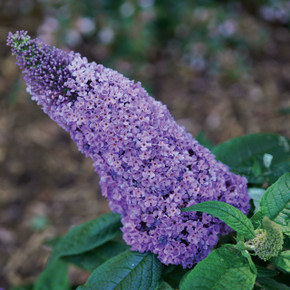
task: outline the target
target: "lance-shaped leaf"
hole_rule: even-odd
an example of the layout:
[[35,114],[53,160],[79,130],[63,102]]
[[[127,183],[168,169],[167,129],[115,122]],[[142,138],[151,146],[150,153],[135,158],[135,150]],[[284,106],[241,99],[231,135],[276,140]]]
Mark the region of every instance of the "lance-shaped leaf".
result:
[[121,233],[120,228],[121,227],[120,216],[114,213],[108,213],[103,215],[98,218],[80,225],[73,228],[63,237],[60,240],[55,246],[48,263],[51,263],[57,259],[61,257],[70,255],[74,255],[86,252],[95,248],[99,246],[112,239]]
[[66,262],[59,260],[55,260],[55,261],[47,266],[45,270],[41,273],[36,282],[33,289],[36,290],[69,290],[70,288],[68,279],[67,274],[68,266]]
[[234,230],[241,235],[251,240],[255,236],[254,232],[254,228],[250,220],[241,211],[234,207],[226,203],[218,201],[206,201],[201,203],[196,204],[187,208],[183,208],[182,211],[201,211],[213,215],[217,217],[223,221]]
[[91,275],[85,285],[78,287],[77,290],[114,289],[137,289],[152,290],[157,288],[161,284],[162,264],[153,253],[143,253],[134,252],[129,250],[109,260],[96,269]]
[[[289,140],[282,136],[273,134],[260,133],[256,134],[252,134],[235,138],[232,139],[215,147],[212,151],[216,156],[216,158],[226,164],[235,172],[246,177],[250,183],[257,184],[263,184],[264,182],[273,183],[284,173],[290,171],[290,144]],[[265,156],[272,156],[271,164],[264,164]]]
[[219,290],[251,290],[255,282],[256,276],[251,270],[247,259],[242,256],[240,252],[233,249],[230,249],[223,247],[213,251],[202,261],[196,265],[194,269],[189,272],[181,282],[180,286],[180,290],[199,289],[208,290],[212,289]]
[[290,287],[275,280],[271,278],[267,277],[263,278],[257,278],[257,280],[256,284],[262,288],[258,288],[258,289],[269,290],[290,290]]
[[276,276],[281,272],[273,270],[267,268],[261,267],[263,266],[256,265],[256,266],[258,273],[258,278],[272,277]]
[[64,259],[68,262],[72,263],[77,266],[81,268],[85,269],[91,272],[97,268],[99,266],[108,260],[117,255],[129,249],[129,248],[125,243],[121,243],[116,241],[109,241],[104,244],[90,251],[76,255],[65,256]]
[[288,250],[280,253],[279,255],[272,259],[271,260],[276,267],[281,270],[285,272],[290,273],[290,250]]
[[262,197],[260,204],[260,208],[262,213],[267,216],[273,221],[280,225],[283,231],[288,235],[290,235],[290,173],[286,173],[279,178],[277,182],[268,188]]

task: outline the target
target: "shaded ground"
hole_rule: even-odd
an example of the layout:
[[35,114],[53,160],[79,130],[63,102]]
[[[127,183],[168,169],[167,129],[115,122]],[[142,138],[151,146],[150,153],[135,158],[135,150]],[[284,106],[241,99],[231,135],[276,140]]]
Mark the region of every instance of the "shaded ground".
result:
[[[55,124],[33,103],[29,99],[15,63],[15,59],[4,46],[8,31],[14,31],[21,26],[32,31],[41,20],[37,17],[14,22],[2,18],[0,29],[0,96],[0,261],[0,287],[30,282],[34,280],[44,266],[49,252],[43,244],[46,239],[65,233],[69,227],[91,219],[109,210],[105,199],[101,197],[97,176],[93,171],[92,162],[82,156],[64,131]],[[256,132],[272,132],[290,136],[289,117],[278,112],[279,107],[290,107],[290,32],[282,27],[271,27],[272,38],[262,54],[253,57],[253,72],[238,82],[230,84],[206,77],[196,75],[165,57],[154,66],[151,82],[155,92],[154,96],[167,105],[177,121],[195,135],[201,130],[215,143],[219,143],[235,136]],[[71,278],[76,283],[84,281],[87,274],[71,268]]]

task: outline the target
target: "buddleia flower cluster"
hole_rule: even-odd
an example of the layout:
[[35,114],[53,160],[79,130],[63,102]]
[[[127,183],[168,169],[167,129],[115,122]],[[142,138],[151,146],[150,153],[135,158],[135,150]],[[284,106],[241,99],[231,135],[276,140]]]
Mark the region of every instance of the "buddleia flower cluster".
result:
[[265,261],[266,261],[273,257],[277,256],[282,249],[284,241],[283,240],[283,234],[281,229],[278,224],[272,221],[267,217],[264,217],[263,224],[262,228],[255,230],[255,239],[249,240],[246,244],[249,249],[253,250],[258,257]]
[[32,97],[52,119],[69,133],[81,152],[93,160],[94,167],[99,176],[102,194],[107,197],[111,211],[121,214],[123,238],[132,250],[143,252],[151,251],[156,254],[162,263],[181,265],[185,268],[189,268],[207,256],[210,251],[217,243],[219,235],[229,233],[230,229],[218,219],[205,213],[193,212],[181,212],[182,208],[208,200],[217,200],[231,204],[246,214],[249,209],[249,199],[246,179],[230,172],[227,166],[215,160],[215,156],[197,142],[194,138],[175,122],[165,105],[155,100],[142,88],[141,84],[130,80],[119,73],[94,62],[90,62],[79,54],[74,52],[68,53],[54,47],[49,46],[36,39],[31,39],[26,32],[9,33],[8,44],[17,58],[18,64],[23,71],[28,91]]

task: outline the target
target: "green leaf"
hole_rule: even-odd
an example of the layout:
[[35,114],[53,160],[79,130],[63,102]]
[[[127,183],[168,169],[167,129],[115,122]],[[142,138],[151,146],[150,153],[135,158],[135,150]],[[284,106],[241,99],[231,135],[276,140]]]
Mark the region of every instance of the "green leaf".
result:
[[154,289],[161,284],[162,264],[153,253],[144,253],[144,254],[128,250],[109,260],[96,269],[91,275],[85,285],[78,287],[77,290],[86,290],[105,289],[103,290],[118,289],[136,289],[141,290]]
[[254,177],[257,177],[261,175],[262,171],[261,165],[260,164],[256,158],[253,158],[253,162],[252,169]]
[[54,262],[48,265],[38,278],[35,283],[33,290],[63,290],[70,289],[69,281],[68,280],[67,273],[68,267],[66,262],[59,260],[55,260]]
[[[242,240],[244,241],[238,241],[236,245],[230,244],[224,244],[223,247],[230,250],[230,249],[239,250],[242,256],[248,260],[249,266],[252,271],[256,276],[258,274],[256,266],[253,261],[251,255],[248,251],[245,246],[244,239]],[[238,236],[237,239],[238,240]]]
[[[272,184],[283,174],[290,171],[290,141],[283,136],[272,134],[261,133],[257,134],[252,134],[235,138],[232,139],[215,147],[212,151],[216,156],[216,158],[226,164],[236,173],[244,176],[248,179],[249,183],[258,184],[262,184],[266,182]],[[264,163],[264,155],[266,154],[274,156],[268,169]]]
[[174,266],[174,267],[171,271],[165,272],[167,267],[163,271],[163,276],[164,280],[170,284],[173,288],[178,288],[178,286],[181,280],[184,276],[185,274],[189,272],[189,270],[187,269],[183,269],[180,265],[178,266]]
[[271,260],[276,267],[281,270],[285,272],[290,273],[290,250],[289,250],[281,252],[278,256],[277,256],[271,259]]
[[261,266],[257,265],[256,266],[258,272],[258,276],[259,278],[270,277],[277,276],[280,272],[265,268]]
[[246,258],[248,261],[250,268],[255,275],[257,275],[258,271],[257,273],[257,269],[253,261],[252,260],[250,253],[246,250],[242,250],[241,252],[242,256]]
[[290,287],[289,287],[286,285],[276,281],[276,280],[266,277],[264,278],[257,278],[257,280],[256,284],[257,284],[262,287],[263,290],[290,290]]
[[194,269],[190,271],[188,275],[181,281],[180,290],[200,289],[207,290],[213,289],[218,290],[237,290],[244,289],[242,290],[252,289],[255,281],[256,276],[250,269],[247,259],[242,256],[240,252],[232,249],[228,249],[224,247],[218,249],[211,252],[206,258],[196,265]]
[[103,215],[98,218],[80,225],[73,228],[63,237],[60,240],[55,246],[48,263],[51,263],[57,259],[64,256],[73,255],[83,253],[93,249],[99,246],[112,239],[122,232],[120,230],[121,225],[120,220],[120,215],[113,213],[108,213]]
[[260,207],[257,212],[251,217],[252,224],[253,224],[255,229],[260,228],[262,224],[262,221],[264,216],[265,215],[261,212]]
[[72,263],[77,266],[81,268],[85,269],[91,272],[108,260],[124,251],[128,250],[128,246],[123,243],[122,243],[115,241],[109,241],[104,244],[90,251],[81,254],[63,257],[67,262]]
[[290,173],[286,173],[279,178],[277,182],[268,188],[262,197],[260,204],[260,209],[263,214],[267,216],[273,221],[280,225],[283,231],[288,235],[290,235]]
[[201,131],[196,135],[195,139],[202,145],[210,150],[214,147],[212,143],[205,135],[203,131]]
[[284,241],[284,248],[286,249],[290,249],[290,237],[289,236],[285,236]]
[[226,203],[218,201],[207,201],[200,203],[196,204],[187,208],[183,208],[182,211],[201,211],[213,215],[217,217],[223,221],[234,230],[241,235],[245,236],[246,238],[251,239],[255,236],[254,232],[254,228],[250,220],[241,211],[234,207]]
[[164,265],[163,272],[163,274],[167,274],[173,272],[174,271],[177,266],[178,268],[178,266],[171,264],[170,264],[167,266]]
[[160,286],[154,289],[158,290],[173,290],[175,289],[171,287],[167,282],[164,281],[159,285]]

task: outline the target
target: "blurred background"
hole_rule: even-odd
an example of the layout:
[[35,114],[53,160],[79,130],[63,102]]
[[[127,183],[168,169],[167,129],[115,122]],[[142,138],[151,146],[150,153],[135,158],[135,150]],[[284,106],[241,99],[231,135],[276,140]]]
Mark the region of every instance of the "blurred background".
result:
[[[47,240],[65,233],[72,226],[96,217],[109,210],[105,199],[101,197],[97,175],[93,172],[92,162],[81,155],[66,133],[54,123],[30,100],[18,68],[6,45],[8,31],[28,30],[30,35],[39,37],[49,44],[68,50],[78,51],[92,60],[117,70],[127,76],[141,82],[151,95],[165,103],[179,124],[184,126],[195,136],[202,131],[215,145],[233,137],[256,132],[274,132],[290,137],[289,115],[290,99],[290,1],[286,0],[194,0],[81,0],[0,0],[0,199],[0,288],[9,289],[9,285],[30,284],[44,267],[49,251],[43,244]],[[71,280],[75,284],[84,282],[88,274],[71,267],[70,272]]]

